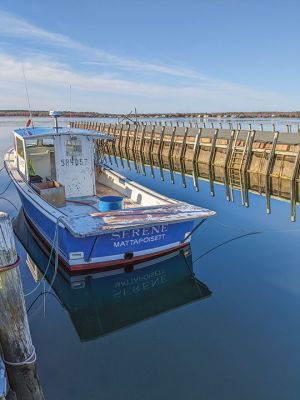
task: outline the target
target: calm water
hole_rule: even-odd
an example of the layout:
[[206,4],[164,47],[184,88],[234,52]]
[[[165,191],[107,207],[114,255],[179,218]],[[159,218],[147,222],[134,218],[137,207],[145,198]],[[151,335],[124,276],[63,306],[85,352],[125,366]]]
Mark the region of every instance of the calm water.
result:
[[[130,281],[132,277],[141,282],[146,279],[141,271],[121,278],[126,289],[126,294],[111,293],[117,288],[114,280],[88,279],[85,284],[68,282],[67,278],[59,274],[54,285],[55,295],[48,295],[44,306],[43,296],[37,296],[48,289],[43,283],[34,294],[26,298],[32,335],[37,352],[39,376],[47,399],[103,399],[108,400],[173,399],[206,400],[231,399],[300,399],[300,270],[298,250],[300,241],[300,222],[290,223],[290,203],[272,200],[272,214],[265,214],[265,198],[250,193],[250,208],[242,207],[238,191],[234,203],[226,202],[224,186],[215,185],[215,197],[210,196],[209,183],[201,181],[199,193],[195,192],[191,178],[186,177],[187,189],[183,188],[180,176],[175,174],[175,185],[171,184],[167,172],[163,183],[157,170],[154,180],[146,167],[146,176],[135,173],[133,166],[131,170],[119,168],[121,173],[169,196],[215,210],[218,217],[206,221],[193,237],[192,244],[193,269],[200,283],[190,281],[188,266],[191,260],[178,257],[153,266],[147,270],[148,278],[155,275],[162,282],[152,292],[147,290],[148,280],[140,293]],[[11,144],[10,129],[21,124],[15,120],[2,120],[0,124],[0,143],[1,157]],[[27,253],[18,241],[18,249],[23,261],[21,270],[25,293],[29,292],[36,284],[26,262]],[[48,259],[25,235],[31,254],[31,265],[39,263],[44,270]],[[18,207],[20,203],[12,184],[4,195]],[[1,199],[1,208],[16,216],[16,210]],[[9,181],[6,174],[1,172],[1,189],[5,188]]]

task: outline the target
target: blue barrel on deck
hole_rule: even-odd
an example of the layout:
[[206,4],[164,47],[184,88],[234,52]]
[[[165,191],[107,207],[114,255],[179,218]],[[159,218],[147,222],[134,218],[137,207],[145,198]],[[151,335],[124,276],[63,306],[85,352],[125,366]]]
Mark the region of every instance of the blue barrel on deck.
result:
[[99,210],[102,212],[112,211],[117,210],[121,210],[123,207],[123,197],[117,196],[104,196],[100,198],[99,203]]

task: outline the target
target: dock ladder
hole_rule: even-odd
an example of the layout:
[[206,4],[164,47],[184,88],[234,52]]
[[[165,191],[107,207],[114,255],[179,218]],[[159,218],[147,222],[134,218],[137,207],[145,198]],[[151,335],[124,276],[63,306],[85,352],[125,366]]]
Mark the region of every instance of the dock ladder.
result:
[[232,150],[229,160],[229,165],[228,170],[229,174],[229,182],[231,191],[231,195],[232,201],[234,201],[233,188],[235,187],[241,190],[242,200],[242,204],[248,206],[248,201],[244,199],[247,197],[247,188],[245,188],[245,176],[247,172],[251,157],[252,147],[254,141],[255,135],[255,131],[253,130],[248,132],[246,139],[243,146],[238,145],[240,131],[236,130]]

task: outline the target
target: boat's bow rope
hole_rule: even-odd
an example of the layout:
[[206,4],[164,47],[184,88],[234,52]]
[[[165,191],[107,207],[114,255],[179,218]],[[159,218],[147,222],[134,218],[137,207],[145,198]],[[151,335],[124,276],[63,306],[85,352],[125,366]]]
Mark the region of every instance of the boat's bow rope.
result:
[[50,290],[51,288],[55,279],[58,267],[58,255],[59,251],[58,240],[58,234],[59,222],[62,220],[63,216],[60,216],[56,221],[55,229],[50,252],[48,261],[47,266],[44,273],[42,277],[36,286],[29,292],[23,295],[26,297],[34,293],[39,287],[44,280],[46,276],[50,266],[54,250],[55,252],[55,265],[54,274],[50,284]]

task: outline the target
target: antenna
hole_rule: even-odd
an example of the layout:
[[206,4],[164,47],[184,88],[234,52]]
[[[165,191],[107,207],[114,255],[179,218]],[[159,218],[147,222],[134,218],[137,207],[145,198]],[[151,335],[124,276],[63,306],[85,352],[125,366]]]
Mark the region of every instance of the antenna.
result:
[[22,62],[22,69],[24,81],[25,88],[26,92],[27,102],[28,104],[29,118],[26,123],[26,127],[29,127],[31,123],[33,128],[34,128],[34,125],[32,119],[32,115],[30,102],[28,89],[26,76],[25,74],[24,65]]
[[71,116],[72,102],[72,87],[70,83],[69,90],[69,117],[71,120]]

